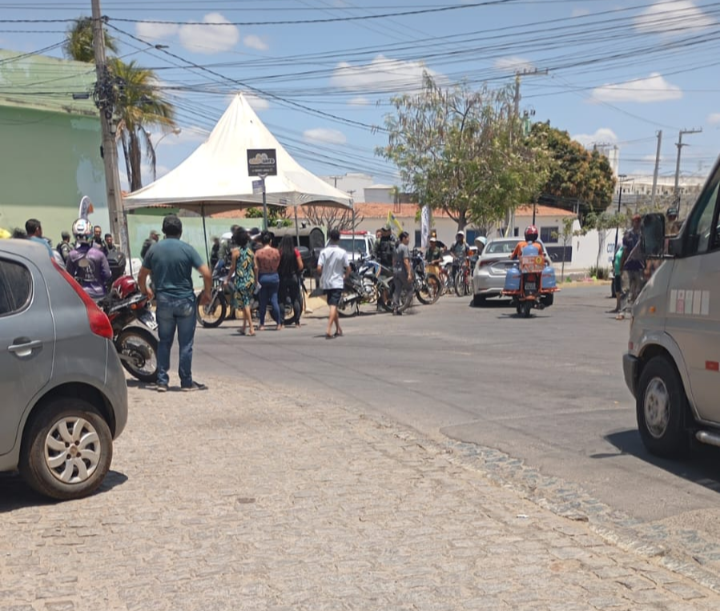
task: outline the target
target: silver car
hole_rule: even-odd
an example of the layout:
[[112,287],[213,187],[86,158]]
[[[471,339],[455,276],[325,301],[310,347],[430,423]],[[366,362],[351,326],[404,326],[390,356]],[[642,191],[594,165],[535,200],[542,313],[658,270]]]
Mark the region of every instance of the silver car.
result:
[[[503,290],[508,269],[515,263],[510,258],[518,243],[523,239],[519,237],[500,238],[489,241],[477,262],[473,271],[472,283],[473,287],[473,305],[477,307],[482,305],[488,297],[496,297],[501,296]],[[547,258],[547,252],[543,244],[543,250]]]
[[0,240],[0,397],[0,471],[19,471],[30,486],[42,494],[60,500],[79,498],[91,494],[99,487],[110,467],[114,441],[124,429],[128,415],[127,392],[124,372],[112,342],[112,329],[106,316],[63,269],[50,257],[43,246],[25,240]]

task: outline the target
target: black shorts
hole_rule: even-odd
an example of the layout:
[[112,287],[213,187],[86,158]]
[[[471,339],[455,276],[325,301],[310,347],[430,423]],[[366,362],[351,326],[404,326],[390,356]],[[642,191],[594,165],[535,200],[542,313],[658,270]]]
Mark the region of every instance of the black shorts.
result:
[[340,302],[342,293],[342,289],[326,289],[324,292],[327,298],[327,302],[329,306],[338,306]]

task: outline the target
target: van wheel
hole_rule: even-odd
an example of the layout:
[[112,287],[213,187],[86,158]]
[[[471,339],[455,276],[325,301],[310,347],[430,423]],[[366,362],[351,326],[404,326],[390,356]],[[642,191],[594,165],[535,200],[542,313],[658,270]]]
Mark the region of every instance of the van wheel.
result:
[[690,446],[690,435],[686,425],[686,419],[689,414],[689,408],[682,381],[673,362],[664,356],[656,356],[649,361],[642,371],[639,382],[636,404],[636,410],[639,432],[644,445],[649,452],[658,456],[672,458],[686,455]]
[[48,403],[30,421],[23,440],[19,468],[21,474],[27,483],[40,494],[59,500],[77,499],[90,495],[100,486],[108,471],[112,460],[112,437],[108,425],[91,404],[76,398],[61,398]]
[[486,299],[485,295],[477,294],[476,293],[473,297],[472,304],[473,307],[481,307],[485,305],[486,303]]

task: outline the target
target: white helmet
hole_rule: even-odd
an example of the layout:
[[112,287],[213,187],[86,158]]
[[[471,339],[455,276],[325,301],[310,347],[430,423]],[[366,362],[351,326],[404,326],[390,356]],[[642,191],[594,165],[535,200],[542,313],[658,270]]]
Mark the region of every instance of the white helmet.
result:
[[78,242],[90,242],[93,236],[93,226],[87,219],[81,218],[73,222],[72,233]]
[[487,238],[483,236],[477,236],[474,240],[475,244],[478,245],[479,245],[480,242],[484,247],[487,243]]

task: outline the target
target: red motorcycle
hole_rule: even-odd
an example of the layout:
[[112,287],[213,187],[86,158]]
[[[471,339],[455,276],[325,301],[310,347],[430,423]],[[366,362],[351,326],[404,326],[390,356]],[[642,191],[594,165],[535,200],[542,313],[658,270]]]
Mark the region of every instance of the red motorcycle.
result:
[[132,376],[143,382],[151,383],[157,381],[157,372],[158,364],[157,355],[159,340],[157,333],[157,323],[146,296],[140,293],[137,283],[131,276],[122,276],[113,282],[109,294],[98,303],[108,317],[113,329],[114,343],[123,366]]
[[552,305],[554,301],[554,293],[558,291],[554,270],[545,260],[544,255],[539,255],[534,248],[526,247],[516,266],[511,267],[507,273],[503,295],[512,297],[518,316],[525,318],[529,318],[532,308],[543,309]]

